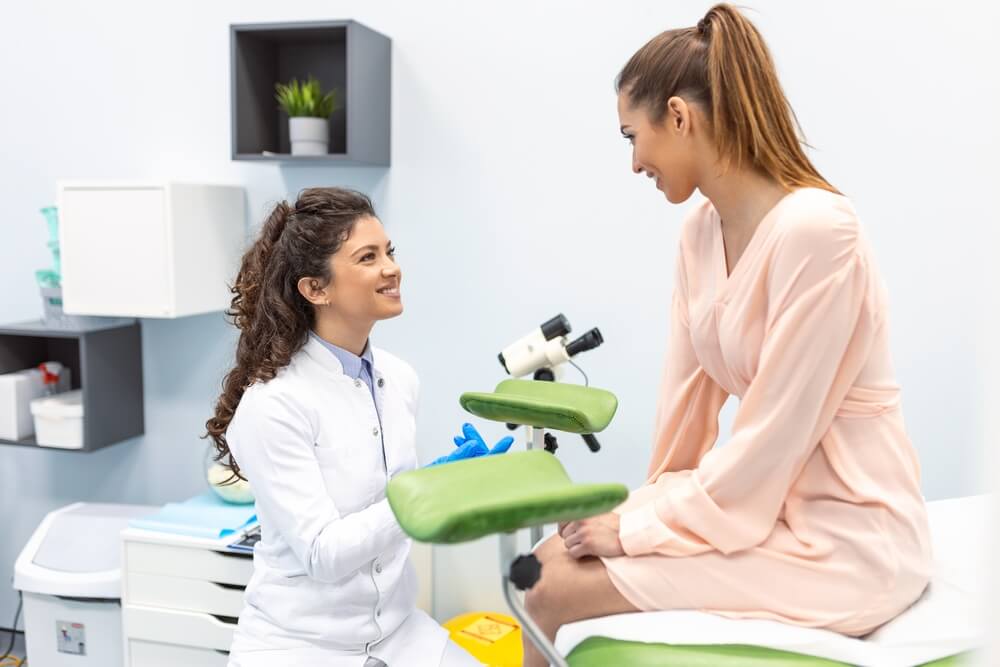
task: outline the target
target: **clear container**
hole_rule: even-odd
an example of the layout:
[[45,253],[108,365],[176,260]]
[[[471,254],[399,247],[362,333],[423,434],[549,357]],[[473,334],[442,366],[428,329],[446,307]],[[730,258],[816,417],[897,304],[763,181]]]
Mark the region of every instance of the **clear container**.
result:
[[41,208],[40,211],[46,220],[49,237],[48,246],[53,255],[53,268],[56,274],[61,274],[61,264],[59,246],[58,223],[58,214],[57,207],[53,206]]
[[65,314],[63,310],[62,287],[42,287],[40,290],[43,306],[43,320],[45,325],[50,328],[78,330],[107,323],[113,323],[117,321],[126,322],[129,318],[110,318],[94,316],[76,315]]
[[205,477],[209,487],[225,502],[235,504],[249,504],[255,501],[253,493],[248,481],[239,479],[231,483],[225,483],[233,477],[230,469],[221,463],[215,460],[215,449],[211,445],[207,448],[204,463],[204,469]]

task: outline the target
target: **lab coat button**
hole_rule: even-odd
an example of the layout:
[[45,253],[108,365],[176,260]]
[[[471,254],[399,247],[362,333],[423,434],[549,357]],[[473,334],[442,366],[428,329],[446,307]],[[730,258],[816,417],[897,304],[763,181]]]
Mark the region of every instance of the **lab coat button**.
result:
[[379,429],[376,427],[374,427],[372,433],[373,431],[373,436],[378,436],[379,434]]
[[380,617],[381,615],[381,609],[377,609],[379,610],[376,610],[376,617]]
[[376,573],[379,574],[382,572],[382,565],[379,563],[377,561],[374,568]]
[[383,378],[379,378],[377,382],[378,387],[380,388],[384,387],[385,383],[385,381]]
[[359,379],[355,379],[354,381],[355,387],[360,388],[362,385],[362,381]]

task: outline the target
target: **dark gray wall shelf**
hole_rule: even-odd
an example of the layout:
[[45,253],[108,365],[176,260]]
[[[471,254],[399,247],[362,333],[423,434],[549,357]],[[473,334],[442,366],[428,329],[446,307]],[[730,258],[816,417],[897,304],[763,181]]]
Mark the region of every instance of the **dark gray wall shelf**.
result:
[[65,451],[92,451],[142,435],[144,431],[142,354],[140,325],[136,322],[124,325],[96,326],[76,330],[48,328],[40,321],[0,326],[0,374],[33,367],[44,361],[58,361],[72,369],[72,389],[83,389],[84,427],[82,450],[64,450],[39,446],[33,437],[19,441],[0,439],[0,444],[18,445]]
[[[328,163],[350,165],[390,166],[391,42],[387,37],[354,21],[339,21],[232,25],[230,29],[231,65],[232,159],[310,164]],[[289,153],[288,118],[275,101],[275,84],[296,78],[304,81],[310,75],[315,76],[326,90],[336,87],[342,106],[330,118],[330,154],[325,156],[294,156]]]

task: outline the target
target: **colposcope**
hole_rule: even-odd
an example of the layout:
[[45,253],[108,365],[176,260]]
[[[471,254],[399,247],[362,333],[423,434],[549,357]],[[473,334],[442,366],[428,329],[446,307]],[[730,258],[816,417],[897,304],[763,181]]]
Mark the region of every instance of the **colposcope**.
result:
[[[512,377],[523,377],[529,375],[536,381],[557,381],[563,376],[565,363],[572,363],[571,358],[582,352],[596,348],[604,342],[603,337],[598,328],[593,328],[571,342],[568,337],[571,330],[571,325],[566,316],[560,313],[542,324],[515,342],[505,347],[497,357],[503,367]],[[583,434],[582,437],[591,451],[596,452],[600,449],[600,444],[593,434]],[[545,433],[545,450],[554,453],[558,446],[555,436],[550,433]],[[515,430],[518,425],[508,424],[509,430]]]

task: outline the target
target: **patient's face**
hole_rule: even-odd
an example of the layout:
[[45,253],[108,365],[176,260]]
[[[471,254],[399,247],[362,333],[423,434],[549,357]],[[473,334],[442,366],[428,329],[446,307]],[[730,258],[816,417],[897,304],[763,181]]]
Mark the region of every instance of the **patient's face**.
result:
[[696,188],[697,161],[690,135],[693,108],[678,98],[672,98],[663,122],[652,121],[646,107],[633,105],[626,92],[621,92],[618,98],[618,113],[622,135],[628,140],[632,148],[632,169],[634,173],[644,175],[654,181],[656,188],[662,192],[671,203],[680,203],[686,201]]

